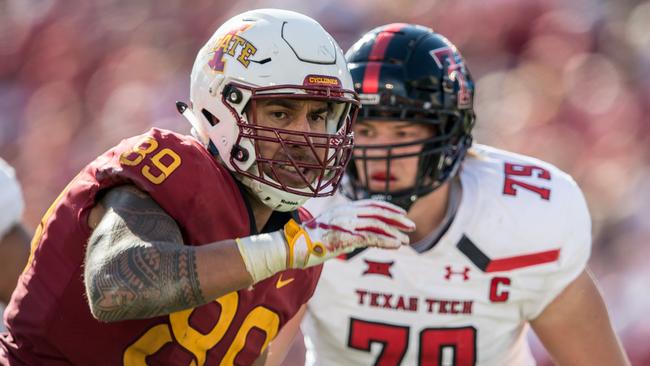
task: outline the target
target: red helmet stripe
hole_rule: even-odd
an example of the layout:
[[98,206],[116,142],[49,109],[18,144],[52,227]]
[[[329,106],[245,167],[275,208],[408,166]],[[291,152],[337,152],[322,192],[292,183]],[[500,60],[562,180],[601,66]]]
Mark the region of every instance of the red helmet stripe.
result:
[[373,93],[377,93],[378,89],[378,83],[380,67],[381,64],[378,62],[368,62],[364,73],[362,89],[362,93],[367,93],[371,94]]
[[381,61],[383,58],[389,43],[393,36],[395,32],[398,32],[408,24],[401,23],[394,23],[384,27],[380,33],[377,36],[375,43],[374,43],[369,56],[369,61]]
[[366,66],[363,80],[362,93],[377,93],[378,87],[379,76],[381,65],[379,61],[383,59],[391,39],[393,38],[395,32],[399,31],[408,24],[403,23],[395,23],[385,26],[382,31],[378,34],[369,54],[369,61]]

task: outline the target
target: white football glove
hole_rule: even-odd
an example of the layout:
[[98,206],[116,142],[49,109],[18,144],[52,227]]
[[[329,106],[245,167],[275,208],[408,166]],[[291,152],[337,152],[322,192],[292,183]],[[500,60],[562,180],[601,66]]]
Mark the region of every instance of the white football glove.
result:
[[282,230],[267,234],[258,235],[237,239],[237,244],[248,271],[255,283],[285,269],[294,268],[301,269],[320,264],[327,260],[361,247],[375,247],[393,249],[409,244],[409,237],[405,233],[415,231],[415,225],[407,216],[403,209],[387,202],[372,200],[360,200],[334,208],[302,224],[290,220]]

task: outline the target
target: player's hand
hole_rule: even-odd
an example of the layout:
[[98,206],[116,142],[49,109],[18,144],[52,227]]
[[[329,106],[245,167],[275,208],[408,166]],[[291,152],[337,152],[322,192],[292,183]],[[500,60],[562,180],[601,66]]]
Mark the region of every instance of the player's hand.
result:
[[302,224],[290,220],[282,230],[235,239],[246,268],[254,284],[281,271],[292,268],[305,268],[319,264],[329,259],[361,247],[397,248],[410,242],[406,233],[415,230],[415,224],[406,216],[406,212],[399,207],[386,202],[371,200],[361,200],[352,202],[332,209]]
[[292,220],[287,223],[284,228],[284,235],[287,246],[287,268],[305,268],[319,264],[329,259],[361,247],[375,247],[393,249],[409,244],[409,237],[405,233],[415,231],[415,225],[406,215],[406,211],[399,207],[386,202],[373,200],[360,200],[328,210],[315,218],[305,222],[301,225]]

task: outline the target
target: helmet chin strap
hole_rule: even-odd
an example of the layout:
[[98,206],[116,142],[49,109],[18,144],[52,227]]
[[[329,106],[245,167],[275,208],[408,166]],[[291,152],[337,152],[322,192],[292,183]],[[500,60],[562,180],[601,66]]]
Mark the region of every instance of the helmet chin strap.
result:
[[[392,203],[408,211],[413,204],[421,197],[425,196],[436,190],[446,183],[450,179],[454,177],[451,177],[439,184],[426,187],[420,187],[419,189],[415,187],[410,188],[399,191],[389,192],[365,192],[364,190],[360,190],[361,196],[367,196],[367,198],[382,200]],[[356,199],[362,198],[358,193]]]
[[247,187],[249,191],[263,203],[275,211],[286,212],[294,211],[304,204],[310,197],[306,196],[301,196],[289,193],[263,183],[240,174],[235,174],[236,177]]
[[390,202],[408,211],[410,207],[417,199],[420,195],[416,194],[413,189],[409,189],[401,192],[390,192],[389,194],[379,193],[371,193],[367,194],[368,198],[381,200],[385,201]]
[[439,188],[446,183],[449,179],[453,178],[453,175],[443,181],[429,186],[418,186],[416,185],[402,190],[386,192],[368,191],[367,187],[359,186],[353,186],[351,182],[342,188],[343,194],[352,199],[356,200],[368,198],[386,201],[396,205],[408,211],[413,204],[421,197],[425,196]]

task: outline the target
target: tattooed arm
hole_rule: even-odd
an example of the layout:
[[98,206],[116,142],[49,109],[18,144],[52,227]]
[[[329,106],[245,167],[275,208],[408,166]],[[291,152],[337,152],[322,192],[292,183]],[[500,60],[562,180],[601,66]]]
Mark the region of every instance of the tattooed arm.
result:
[[245,267],[234,240],[227,240],[199,247],[185,246],[178,225],[149,195],[131,186],[122,186],[110,190],[90,214],[89,223],[94,230],[89,240],[86,252],[84,279],[91,312],[97,319],[108,322],[133,319],[154,317],[204,304],[225,294],[252,285],[252,280]]

